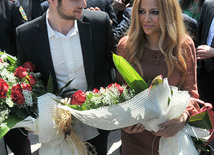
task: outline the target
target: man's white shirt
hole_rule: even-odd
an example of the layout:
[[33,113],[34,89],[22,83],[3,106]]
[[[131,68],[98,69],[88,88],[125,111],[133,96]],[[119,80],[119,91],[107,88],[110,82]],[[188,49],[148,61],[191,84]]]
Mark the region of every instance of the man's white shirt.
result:
[[[86,79],[83,59],[78,28],[76,19],[74,25],[74,27],[70,30],[66,36],[61,33],[56,31],[52,29],[48,21],[47,14],[46,16],[46,21],[49,41],[51,54],[52,59],[55,72],[59,89],[63,87],[67,82],[74,78],[75,78],[72,82],[69,88],[72,89],[76,89],[84,91],[88,90],[87,89],[87,83]],[[99,133],[97,129],[90,126],[86,125],[79,121],[75,123],[75,129],[76,133],[81,139],[85,141],[95,137],[100,134]]]

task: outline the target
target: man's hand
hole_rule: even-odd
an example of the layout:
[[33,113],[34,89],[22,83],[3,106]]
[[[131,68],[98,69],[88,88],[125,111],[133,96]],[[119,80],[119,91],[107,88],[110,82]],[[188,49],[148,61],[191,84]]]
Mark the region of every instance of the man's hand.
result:
[[88,10],[92,10],[101,11],[100,8],[96,7],[91,7],[89,8],[88,9]]
[[201,60],[210,58],[214,57],[214,48],[211,47],[207,45],[202,45],[198,46],[198,47],[196,51],[196,55],[198,60]]

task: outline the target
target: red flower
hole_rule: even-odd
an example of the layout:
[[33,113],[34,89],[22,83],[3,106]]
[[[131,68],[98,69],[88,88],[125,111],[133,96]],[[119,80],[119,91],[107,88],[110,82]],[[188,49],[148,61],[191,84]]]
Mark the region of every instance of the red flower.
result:
[[99,93],[99,90],[95,88],[96,89],[93,89],[94,94],[95,93]]
[[17,90],[21,91],[22,89],[18,83],[17,85],[13,86],[11,90],[12,91]]
[[34,66],[36,65],[29,61],[27,62],[25,62],[23,66],[26,70],[30,72],[34,71],[36,66]]
[[29,78],[26,79],[29,81],[31,87],[37,83],[37,82],[36,78],[32,75],[29,75]]
[[109,90],[111,86],[112,87],[114,85],[120,92],[121,95],[124,89],[122,86],[116,83],[115,84],[112,84],[108,85]]
[[7,96],[8,89],[9,87],[7,83],[2,79],[0,79],[0,98],[6,98]]
[[3,63],[4,63],[2,59],[0,57],[0,62]]
[[20,66],[21,67],[16,68],[14,75],[17,77],[22,78],[26,77],[27,75],[27,70],[24,68]]
[[85,102],[86,98],[86,96],[85,92],[84,92],[80,90],[78,91],[76,91],[73,95],[73,97],[71,103],[73,105],[81,105]]
[[21,86],[23,90],[25,90],[32,91],[32,87],[28,84],[22,83]]
[[19,84],[18,84],[14,86],[13,86],[11,90],[12,91],[11,96],[13,102],[19,105],[20,105],[24,104],[25,100],[25,99],[22,93],[22,90]]

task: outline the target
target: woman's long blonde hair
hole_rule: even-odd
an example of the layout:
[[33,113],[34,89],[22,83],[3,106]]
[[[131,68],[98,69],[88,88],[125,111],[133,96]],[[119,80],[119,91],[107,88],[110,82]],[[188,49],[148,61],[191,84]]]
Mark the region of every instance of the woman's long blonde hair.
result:
[[[158,44],[161,52],[163,54],[167,64],[168,69],[168,73],[167,77],[169,77],[175,68],[181,71],[182,75],[182,78],[179,84],[179,88],[181,86],[185,79],[187,67],[184,58],[185,54],[185,50],[186,49],[182,48],[184,41],[182,41],[186,34],[186,30],[183,21],[182,12],[180,8],[179,4],[177,0],[157,0],[159,11],[159,17],[161,33]],[[139,19],[139,7],[142,0],[135,0],[133,4],[131,19],[131,23],[130,28],[128,33],[127,48],[128,53],[127,56],[128,61],[133,65],[137,65],[140,72],[141,76],[143,76],[143,71],[141,65],[139,61],[142,57],[144,47],[147,41],[146,36],[141,26]],[[163,42],[167,42],[167,48],[163,50],[162,48]]]

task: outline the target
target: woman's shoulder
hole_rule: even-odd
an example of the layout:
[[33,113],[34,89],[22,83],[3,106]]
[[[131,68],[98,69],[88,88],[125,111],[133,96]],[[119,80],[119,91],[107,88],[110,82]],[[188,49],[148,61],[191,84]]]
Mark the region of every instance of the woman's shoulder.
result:
[[182,43],[184,44],[182,44],[184,49],[185,49],[185,54],[187,58],[190,58],[195,59],[196,53],[195,45],[191,37],[187,35],[186,34],[186,38],[185,36]]
[[189,35],[185,35],[187,36],[183,37],[182,44],[185,48],[186,45],[186,48],[191,48],[191,49],[195,47],[195,45],[193,40]]

